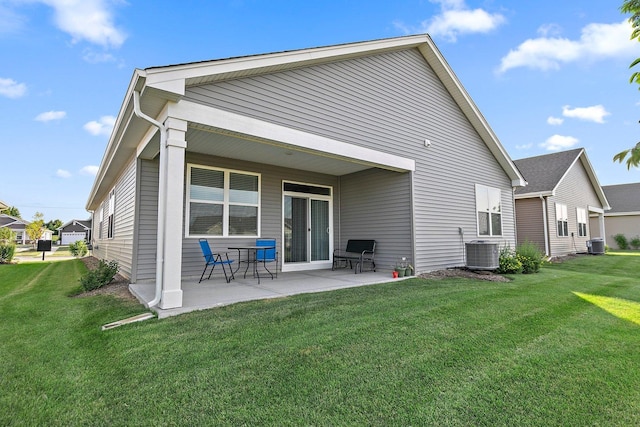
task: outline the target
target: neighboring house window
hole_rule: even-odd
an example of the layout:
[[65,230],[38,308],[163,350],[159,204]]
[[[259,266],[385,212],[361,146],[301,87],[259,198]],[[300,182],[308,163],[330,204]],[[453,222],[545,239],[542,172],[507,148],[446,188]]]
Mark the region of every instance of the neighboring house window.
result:
[[558,236],[564,237],[568,236],[568,220],[567,205],[564,204],[556,203],[556,210],[557,232]]
[[114,234],[114,228],[115,224],[114,223],[115,201],[115,189],[110,192],[108,206],[107,229],[107,238],[113,238]]
[[582,237],[586,237],[587,235],[587,214],[585,209],[583,208],[577,208],[577,214],[578,232],[578,236]]
[[478,228],[478,235],[483,236],[502,236],[501,201],[501,190],[499,189],[476,184],[476,204]]
[[104,210],[102,206],[101,206],[99,211],[98,214],[99,223],[98,228],[98,238],[101,239],[103,238],[103,230]]
[[22,242],[23,240],[23,232],[21,231],[16,231],[16,241]]
[[188,237],[225,236],[259,236],[260,200],[260,175],[252,173],[201,166],[188,165],[187,223],[186,232]]

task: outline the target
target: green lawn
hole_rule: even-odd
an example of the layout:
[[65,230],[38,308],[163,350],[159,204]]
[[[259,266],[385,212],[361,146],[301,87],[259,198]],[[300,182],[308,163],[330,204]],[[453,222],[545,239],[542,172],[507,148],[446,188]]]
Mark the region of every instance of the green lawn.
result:
[[452,278],[438,281],[421,279],[272,300],[243,303],[162,320],[155,319],[101,332],[101,325],[143,312],[142,306],[106,297],[72,298],[85,267],[79,260],[0,266],[0,425],[452,425],[523,426],[640,425],[640,280],[640,257],[631,252],[578,258],[564,263],[545,266],[538,275],[516,276],[510,284]]

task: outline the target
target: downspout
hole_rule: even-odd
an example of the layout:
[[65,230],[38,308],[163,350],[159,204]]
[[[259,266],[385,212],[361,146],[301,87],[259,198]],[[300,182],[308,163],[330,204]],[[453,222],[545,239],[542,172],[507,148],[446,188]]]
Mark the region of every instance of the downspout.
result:
[[160,303],[163,288],[164,254],[164,242],[166,222],[165,196],[166,184],[166,129],[164,125],[142,112],[140,108],[140,92],[134,90],[133,94],[134,98],[134,112],[136,116],[148,122],[159,130],[160,134],[160,152],[158,205],[158,214],[157,247],[159,250],[157,255],[156,276],[155,298],[146,305],[152,307]]
[[540,198],[542,202],[543,220],[544,238],[545,250],[545,254],[548,258],[550,255],[549,239],[548,228],[547,202],[545,197],[541,195]]

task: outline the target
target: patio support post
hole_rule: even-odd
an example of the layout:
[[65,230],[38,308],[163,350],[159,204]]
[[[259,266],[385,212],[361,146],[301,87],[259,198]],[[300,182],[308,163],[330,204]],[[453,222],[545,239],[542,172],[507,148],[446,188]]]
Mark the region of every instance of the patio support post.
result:
[[183,294],[181,279],[182,260],[183,210],[184,171],[185,163],[186,139],[187,122],[170,117],[164,122],[167,134],[165,156],[164,168],[160,168],[160,173],[165,175],[165,179],[160,179],[160,182],[165,184],[165,213],[163,259],[163,287],[160,308],[164,309],[181,307]]

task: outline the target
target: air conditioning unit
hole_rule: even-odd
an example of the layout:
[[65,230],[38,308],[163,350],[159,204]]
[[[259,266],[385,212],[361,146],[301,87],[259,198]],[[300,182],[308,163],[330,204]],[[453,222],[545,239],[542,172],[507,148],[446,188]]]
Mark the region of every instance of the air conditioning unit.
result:
[[499,244],[487,241],[477,240],[479,241],[472,241],[465,244],[466,248],[466,264],[467,268],[477,270],[496,270],[499,266]]
[[595,239],[588,240],[587,243],[588,253],[591,254],[595,255],[604,254],[605,252],[605,244],[604,239],[600,238],[593,238]]

